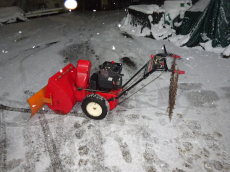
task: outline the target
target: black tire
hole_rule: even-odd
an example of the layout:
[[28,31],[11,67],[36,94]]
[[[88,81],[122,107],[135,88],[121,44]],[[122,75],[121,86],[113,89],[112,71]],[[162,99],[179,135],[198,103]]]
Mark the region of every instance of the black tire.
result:
[[83,111],[89,118],[97,120],[101,120],[101,119],[105,118],[108,113],[110,108],[109,109],[109,104],[107,100],[103,97],[101,95],[95,94],[91,94],[87,96],[86,96],[83,101],[81,106]]

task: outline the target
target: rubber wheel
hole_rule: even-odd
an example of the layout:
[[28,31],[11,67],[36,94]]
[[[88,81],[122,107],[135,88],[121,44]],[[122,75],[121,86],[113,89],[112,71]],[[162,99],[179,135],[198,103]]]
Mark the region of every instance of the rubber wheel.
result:
[[107,100],[103,97],[97,94],[91,94],[87,96],[86,96],[83,101],[82,104],[82,109],[83,111],[86,115],[87,116],[92,119],[99,120],[105,118],[107,114],[109,111],[109,104]]

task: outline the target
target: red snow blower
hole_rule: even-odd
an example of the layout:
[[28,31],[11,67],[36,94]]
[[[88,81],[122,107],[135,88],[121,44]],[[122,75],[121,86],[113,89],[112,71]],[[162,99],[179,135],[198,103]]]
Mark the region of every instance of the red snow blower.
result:
[[[165,52],[161,54],[152,55],[150,60],[132,77],[122,86],[122,78],[123,74],[121,74],[122,68],[122,63],[109,62],[107,61],[99,66],[99,72],[93,73],[90,77],[91,62],[87,60],[79,60],[76,68],[70,63],[65,67],[50,78],[47,85],[42,89],[30,98],[28,99],[31,109],[31,117],[35,115],[45,104],[56,113],[64,115],[68,114],[77,102],[83,102],[81,106],[83,111],[88,117],[96,120],[105,118],[108,112],[113,109],[118,105],[119,98],[126,93],[135,86],[146,78],[151,74],[156,71],[166,71],[175,73],[184,74],[184,71],[179,71],[168,69],[166,62],[166,57],[170,56],[176,58],[180,58],[180,56],[175,55],[171,54],[167,54],[165,47],[164,48]],[[141,74],[137,81],[132,82],[128,88],[125,88],[139,74]]]

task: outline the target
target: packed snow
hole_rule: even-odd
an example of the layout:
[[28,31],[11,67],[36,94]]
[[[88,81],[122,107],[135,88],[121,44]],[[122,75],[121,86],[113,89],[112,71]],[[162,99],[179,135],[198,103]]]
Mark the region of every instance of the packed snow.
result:
[[[0,171],[33,171],[37,172],[50,171],[125,172],[129,171],[136,172],[164,172],[224,171],[230,171],[230,94],[230,61],[221,57],[219,53],[208,52],[198,48],[181,48],[166,40],[156,40],[123,33],[118,27],[125,15],[125,10],[93,12],[74,12],[53,16],[33,19],[29,22],[23,22],[0,26],[0,128]],[[150,59],[151,54],[161,53],[163,44],[166,46],[168,53],[173,53],[181,56],[181,60],[177,60],[177,68],[186,71],[185,75],[180,75],[174,113],[170,122],[167,111],[170,77],[170,73],[165,72],[159,78],[111,111],[105,119],[97,121],[86,118],[81,109],[81,103],[77,103],[70,113],[66,115],[57,115],[46,106],[30,120],[29,105],[26,100],[46,85],[50,77],[70,63],[76,66],[79,59],[91,60],[92,64],[91,73],[97,71],[99,65],[106,61],[122,62],[123,67],[124,81],[126,81]],[[154,72],[151,76],[132,89],[127,96],[132,94],[158,76],[160,72]],[[167,61],[170,69],[172,58],[168,56]],[[121,61],[124,57],[129,58],[131,63]],[[122,97],[121,101],[127,97]]]
[[25,14],[23,10],[18,7],[14,6],[15,7],[10,7],[0,8],[0,24],[5,23],[12,23],[17,22],[18,19],[22,21],[26,21],[28,19],[25,16]]

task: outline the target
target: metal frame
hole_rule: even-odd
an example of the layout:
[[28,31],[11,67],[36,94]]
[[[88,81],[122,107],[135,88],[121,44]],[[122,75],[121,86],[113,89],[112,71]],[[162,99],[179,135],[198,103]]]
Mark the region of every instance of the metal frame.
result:
[[[128,91],[134,87],[139,83],[145,79],[153,73],[153,72],[158,71],[166,71],[173,72],[172,70],[168,69],[167,62],[166,64],[166,60],[164,57],[164,67],[162,68],[156,68],[156,67],[153,62],[150,67],[151,67],[151,70],[150,70],[141,77],[143,78],[141,78],[133,84],[127,89],[123,91],[119,94],[119,96],[111,98],[112,99],[108,99],[108,101],[112,101],[118,99]],[[149,62],[150,64],[153,59],[150,59],[144,66],[125,83],[122,87],[123,88],[135,78],[139,73],[145,69],[146,70],[149,66]]]

